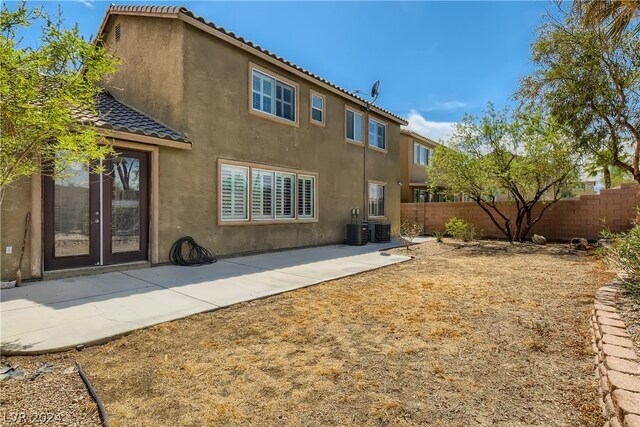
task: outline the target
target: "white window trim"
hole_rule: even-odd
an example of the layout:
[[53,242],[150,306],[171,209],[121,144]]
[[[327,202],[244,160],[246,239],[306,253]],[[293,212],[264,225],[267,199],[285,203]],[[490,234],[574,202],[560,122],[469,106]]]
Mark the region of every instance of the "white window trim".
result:
[[[312,175],[298,174],[296,177],[296,198],[299,194],[299,185],[298,181],[301,179],[311,179],[312,183],[312,190],[313,192],[311,200],[311,208],[312,212],[311,216],[305,215],[301,215],[298,209],[298,205],[296,205],[296,214],[298,218],[303,219],[314,219],[316,216],[316,212],[317,206],[316,208],[317,192],[316,190],[317,186],[316,181],[316,177]],[[296,199],[297,203],[300,201]]]
[[367,201],[369,200],[369,191],[371,185],[376,185],[384,187],[383,194],[383,209],[384,211],[382,216],[378,215],[371,215],[369,209],[369,202],[367,202],[367,214],[367,218],[372,219],[387,219],[387,183],[379,181],[373,181],[369,180],[367,187]]
[[[326,123],[326,96],[312,89],[310,91],[310,122],[313,124],[324,127]],[[313,118],[313,109],[314,111],[313,102],[313,98],[314,96],[322,99],[322,121],[318,121]]]
[[[375,118],[370,117],[368,118],[367,135],[368,147],[374,150],[386,153],[388,150],[387,123]],[[379,147],[376,145],[372,145],[370,139],[370,133],[369,128],[371,121],[383,127],[384,129],[384,144],[385,144],[384,148]]]
[[[365,122],[365,115],[353,108],[345,106],[344,119],[344,131],[345,141],[349,143],[355,144],[359,146],[364,146],[365,136],[365,128],[364,130]],[[362,138],[361,142],[355,139],[352,139],[347,136],[347,111],[349,111],[360,116],[362,119],[361,132]],[[354,138],[355,136],[355,117],[354,119]]]
[[[257,221],[269,221],[275,219],[275,171],[257,168],[250,168],[250,177],[251,197],[249,202],[250,208],[250,219]],[[254,206],[254,180],[256,176],[261,173],[270,174],[272,181],[271,208],[271,215],[267,216],[262,214],[255,214],[253,204]]]
[[[298,224],[318,222],[318,173],[293,169],[282,167],[274,167],[267,165],[230,160],[220,158],[217,162],[218,166],[217,183],[217,226],[259,225],[280,224]],[[222,197],[221,190],[222,184],[221,180],[222,170],[224,166],[237,167],[247,169],[248,176],[246,209],[248,219],[240,220],[222,220],[222,208],[221,203]],[[254,218],[252,206],[253,198],[252,190],[253,186],[253,169],[262,171],[274,173],[274,186],[272,202],[274,218]],[[293,202],[293,209],[294,217],[278,217],[276,212],[275,199],[276,195],[275,182],[275,177],[278,173],[294,175]],[[302,217],[298,215],[298,177],[309,177],[313,178],[313,217]]]
[[[275,219],[284,219],[291,220],[296,218],[296,196],[297,184],[296,182],[298,174],[287,172],[276,171],[274,174],[274,199],[274,215]],[[291,190],[291,209],[292,215],[290,216],[279,215],[277,207],[278,199],[277,181],[279,176],[283,177],[287,176],[292,178],[293,184]]]
[[[249,61],[248,82],[248,106],[250,114],[271,120],[283,124],[295,127],[299,127],[300,119],[299,111],[300,99],[300,88],[299,84]],[[273,89],[274,107],[274,112],[270,113],[259,110],[253,109],[253,72],[254,70],[278,81],[294,88],[294,116],[295,120],[293,121],[275,115],[275,103],[276,89],[275,84]]]

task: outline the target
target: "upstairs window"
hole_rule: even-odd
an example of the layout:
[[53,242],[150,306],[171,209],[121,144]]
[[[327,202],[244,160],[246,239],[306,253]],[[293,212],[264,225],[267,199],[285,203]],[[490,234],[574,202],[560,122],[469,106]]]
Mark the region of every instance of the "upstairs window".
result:
[[325,97],[319,94],[312,92],[311,95],[311,122],[316,124],[325,125]]
[[386,126],[382,123],[376,120],[369,118],[369,145],[378,148],[382,150],[386,150]]
[[252,69],[252,108],[257,111],[272,115],[290,121],[295,122],[296,98],[296,88],[257,70]]
[[346,109],[346,139],[352,141],[359,143],[363,143],[363,115],[350,109]]
[[414,141],[414,164],[421,165],[425,166],[430,164],[431,150],[427,147]]

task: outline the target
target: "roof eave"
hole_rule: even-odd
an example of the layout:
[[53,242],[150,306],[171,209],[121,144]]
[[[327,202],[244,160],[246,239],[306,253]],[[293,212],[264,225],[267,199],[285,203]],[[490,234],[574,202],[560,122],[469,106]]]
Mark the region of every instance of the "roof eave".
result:
[[243,50],[295,75],[313,83],[355,104],[379,115],[400,125],[407,125],[408,121],[367,102],[360,98],[350,94],[345,90],[341,90],[286,63],[264,52],[256,47],[250,45],[218,29],[214,28],[194,17],[183,12],[188,9],[177,7],[164,7],[164,10],[170,10],[170,12],[162,11],[147,11],[139,9],[135,10],[114,10],[114,6],[110,6],[105,15],[99,28],[97,37],[101,37],[106,30],[111,16],[116,15],[143,16],[178,19]]
[[192,143],[189,141],[179,141],[171,139],[163,138],[146,134],[115,129],[108,127],[103,127],[95,126],[96,130],[105,137],[141,143],[149,145],[161,146],[187,150],[192,150]]

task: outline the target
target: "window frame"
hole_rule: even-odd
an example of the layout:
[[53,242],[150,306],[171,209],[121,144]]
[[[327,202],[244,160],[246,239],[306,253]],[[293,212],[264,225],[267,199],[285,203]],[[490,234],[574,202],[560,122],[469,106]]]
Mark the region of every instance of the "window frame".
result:
[[[386,202],[387,198],[387,183],[380,181],[369,180],[367,187],[367,219],[387,219],[387,206]],[[370,209],[369,194],[371,185],[375,185],[383,187],[383,215],[371,215]]]
[[[326,96],[312,89],[311,88],[310,93],[310,123],[320,126],[325,127],[326,123]],[[313,98],[318,96],[322,101],[322,105],[323,107],[321,111],[322,113],[322,121],[318,121],[313,118],[313,110],[316,109],[313,105]]]
[[[250,210],[250,220],[257,221],[269,221],[275,219],[275,171],[254,167],[250,168],[250,192],[251,196],[249,200]],[[255,178],[263,174],[271,177],[271,197],[270,205],[271,215],[266,215],[263,213],[258,214],[254,212],[254,197],[255,187],[254,182]],[[262,200],[262,209],[264,212],[264,200]],[[264,190],[263,188],[261,197],[264,198]]]
[[[297,218],[296,211],[296,201],[297,180],[298,174],[290,172],[274,171],[274,186],[273,203],[274,219],[279,220],[291,220]],[[288,177],[292,177],[293,184],[291,188],[291,216],[287,216],[283,214],[278,214],[278,202],[279,198],[278,189],[278,177]],[[283,192],[281,196],[285,195],[283,190]],[[284,213],[284,207],[283,210]]]
[[[385,122],[379,119],[369,116],[367,122],[367,145],[370,149],[381,152],[386,153],[388,152],[388,139],[387,132],[388,126],[387,122]],[[376,123],[384,128],[384,148],[381,148],[376,145],[372,145],[370,139],[370,130],[371,122]]]
[[[307,220],[316,218],[317,204],[317,179],[315,176],[306,174],[297,174],[296,179],[296,217],[302,220]],[[299,195],[300,188],[299,185],[299,179],[307,179],[311,178],[312,182],[313,197],[311,199],[311,204],[312,216],[301,215],[299,211],[299,202],[300,204]]]
[[[345,105],[344,120],[344,137],[346,142],[352,144],[359,146],[365,146],[365,114],[352,107]],[[360,141],[354,139],[350,139],[347,134],[347,128],[348,130],[347,121],[347,112],[351,112],[358,115],[362,117],[361,128],[361,134],[362,140]],[[355,136],[355,118],[354,120],[354,138]]]
[[[217,226],[263,225],[282,224],[294,224],[313,223],[318,222],[319,218],[318,207],[318,190],[319,186],[318,181],[319,174],[315,172],[294,169],[290,168],[219,158],[217,161],[217,205],[215,210],[217,219]],[[247,169],[248,176],[246,209],[248,219],[240,220],[222,220],[222,207],[221,203],[222,197],[222,168],[225,166],[236,167]],[[270,172],[274,175],[272,201],[273,218],[255,218],[253,214],[253,170],[259,171]],[[294,183],[292,203],[293,211],[293,217],[282,217],[277,215],[276,202],[277,193],[276,186],[276,178],[278,174],[286,174],[294,175]],[[313,217],[300,217],[298,213],[298,176],[313,177]]]
[[[249,221],[251,217],[250,212],[251,207],[250,204],[251,196],[250,192],[251,172],[250,168],[242,165],[230,164],[219,164],[218,171],[218,207],[217,211],[219,223],[245,223]],[[235,169],[245,169],[247,186],[245,189],[245,195],[246,199],[244,204],[245,206],[245,219],[240,219],[236,218],[226,219],[223,218],[222,205],[222,174],[224,166]]]
[[[299,111],[300,99],[300,85],[297,83],[279,74],[249,61],[248,74],[248,110],[250,114],[270,120],[282,124],[294,127],[299,127],[300,119]],[[253,104],[253,72],[254,70],[270,78],[274,79],[273,98],[273,102],[274,110],[272,114],[261,110],[254,109]],[[295,92],[293,98],[294,105],[293,112],[295,120],[291,120],[275,115],[276,103],[276,91],[277,81],[293,88]]]
[[[415,165],[422,166],[429,166],[431,162],[432,155],[432,151],[431,147],[414,140],[413,143],[414,143],[413,154],[413,162]],[[423,148],[426,150],[427,154],[426,162],[427,163],[423,164],[418,161],[417,162],[415,157],[416,149],[416,144],[419,148]]]

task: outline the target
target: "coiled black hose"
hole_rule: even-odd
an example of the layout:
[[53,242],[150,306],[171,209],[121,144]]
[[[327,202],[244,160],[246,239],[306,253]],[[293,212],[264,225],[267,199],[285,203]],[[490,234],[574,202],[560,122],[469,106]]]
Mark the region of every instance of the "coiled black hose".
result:
[[[171,247],[169,257],[172,264],[183,266],[197,266],[215,263],[217,260],[208,250],[201,246],[190,236],[186,236],[177,240]],[[189,246],[188,251],[188,255],[186,259],[183,255],[185,252],[182,247],[186,244]]]

